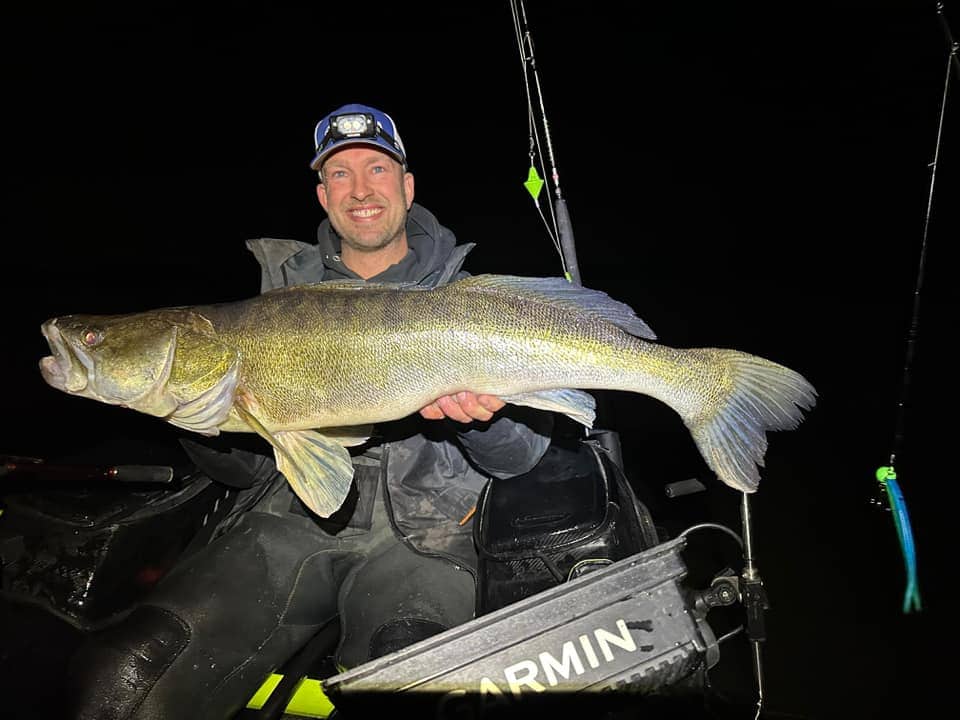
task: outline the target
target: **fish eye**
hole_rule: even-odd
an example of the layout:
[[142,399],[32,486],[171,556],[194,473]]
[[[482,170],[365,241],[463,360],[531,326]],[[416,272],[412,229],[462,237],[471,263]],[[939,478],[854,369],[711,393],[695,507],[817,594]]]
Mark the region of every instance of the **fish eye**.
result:
[[102,342],[103,336],[102,332],[94,330],[87,330],[82,337],[84,344],[89,347],[96,346]]

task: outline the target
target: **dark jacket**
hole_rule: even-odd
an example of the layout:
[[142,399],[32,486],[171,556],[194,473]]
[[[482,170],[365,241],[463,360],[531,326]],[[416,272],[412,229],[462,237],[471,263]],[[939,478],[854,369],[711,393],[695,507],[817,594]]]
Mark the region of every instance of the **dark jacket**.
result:
[[[504,479],[526,472],[536,464],[547,449],[553,422],[551,414],[508,405],[490,423],[474,423],[468,426],[451,421],[428,421],[417,415],[381,426],[362,458],[355,458],[355,465],[378,462],[395,528],[405,540],[422,552],[449,556],[471,565],[470,523],[461,523],[475,505],[479,491],[491,477]],[[319,225],[317,245],[284,239],[260,238],[246,242],[262,267],[261,292],[287,285],[358,277],[340,261],[340,240],[327,219]],[[414,203],[407,220],[407,238],[410,249],[405,258],[369,281],[374,282],[413,282],[430,288],[467,275],[460,267],[473,244],[457,245],[455,235],[424,208]]]

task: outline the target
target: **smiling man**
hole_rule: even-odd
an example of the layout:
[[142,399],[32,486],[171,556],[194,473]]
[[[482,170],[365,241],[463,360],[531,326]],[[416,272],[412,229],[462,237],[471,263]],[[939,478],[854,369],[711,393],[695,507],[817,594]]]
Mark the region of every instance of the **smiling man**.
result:
[[[96,718],[108,706],[117,718],[230,718],[243,706],[267,674],[281,665],[322,626],[339,618],[341,632],[335,660],[349,668],[469,620],[474,616],[476,552],[473,545],[471,515],[481,488],[492,479],[505,479],[530,471],[548,449],[553,425],[552,414],[506,404],[499,398],[463,392],[437,400],[409,418],[379,426],[365,444],[353,449],[354,483],[342,508],[327,519],[314,517],[296,497],[270,457],[242,451],[221,453],[194,442],[184,447],[197,466],[213,479],[242,490],[230,515],[215,532],[216,539],[173,570],[134,614],[82,647],[71,663],[75,718]],[[317,196],[328,217],[319,225],[316,243],[264,237],[246,242],[261,265],[261,291],[297,284],[336,281],[401,282],[433,287],[467,275],[460,269],[472,244],[463,244],[428,211],[414,202],[414,181],[397,128],[388,114],[364,105],[346,105],[325,116],[315,127],[315,155],[310,167],[320,174]]]
[[321,170],[322,182],[316,187],[319,200],[331,219],[331,224],[338,229],[341,242],[341,258],[344,264],[365,279],[379,274],[392,265],[401,262],[408,252],[406,237],[406,216],[412,202],[414,187],[414,176],[399,163],[381,150],[360,146],[344,148],[328,159]]

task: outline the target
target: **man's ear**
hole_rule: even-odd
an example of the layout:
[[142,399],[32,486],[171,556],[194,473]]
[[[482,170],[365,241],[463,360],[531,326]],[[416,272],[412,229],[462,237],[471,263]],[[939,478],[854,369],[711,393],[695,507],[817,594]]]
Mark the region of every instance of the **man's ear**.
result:
[[327,208],[327,196],[324,184],[322,183],[317,185],[317,192],[318,200],[325,211]]
[[403,183],[407,205],[407,210],[409,210],[412,205],[414,197],[414,178],[413,174],[409,172],[404,173]]

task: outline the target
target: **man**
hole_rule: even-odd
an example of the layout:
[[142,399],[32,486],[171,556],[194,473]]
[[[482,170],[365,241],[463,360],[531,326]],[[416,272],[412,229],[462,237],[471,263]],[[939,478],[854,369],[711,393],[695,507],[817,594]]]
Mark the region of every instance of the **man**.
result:
[[[354,483],[343,507],[329,518],[316,518],[296,497],[269,457],[237,451],[223,455],[191,441],[183,445],[196,464],[214,479],[242,488],[235,513],[217,531],[216,540],[181,563],[129,617],[82,647],[73,661],[71,679],[78,718],[103,717],[103,707],[110,707],[110,718],[225,718],[237,713],[267,674],[281,665],[321,626],[339,616],[342,636],[334,658],[341,666],[354,666],[466,621],[473,617],[475,553],[469,520],[480,489],[491,478],[503,479],[529,471],[547,450],[552,427],[552,415],[505,404],[499,398],[466,392],[438,399],[410,418],[382,426],[366,445],[354,449]],[[313,169],[319,173],[318,199],[329,217],[319,225],[317,244],[263,238],[247,242],[262,267],[261,290],[306,282],[358,279],[374,282],[410,282],[433,287],[466,274],[460,268],[472,245],[457,245],[454,235],[414,200],[414,181],[399,134],[390,116],[368,106],[347,104],[316,125]]]

